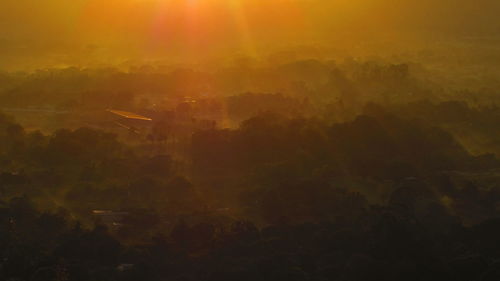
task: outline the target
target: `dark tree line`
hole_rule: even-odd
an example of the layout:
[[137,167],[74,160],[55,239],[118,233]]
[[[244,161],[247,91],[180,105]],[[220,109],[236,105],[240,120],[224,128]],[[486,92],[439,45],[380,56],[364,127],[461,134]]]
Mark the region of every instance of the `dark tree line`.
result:
[[[315,102],[276,94],[247,94],[228,98],[234,119],[243,119],[238,127],[223,129],[215,127],[189,129],[182,140],[183,159],[178,159],[179,151],[152,151],[146,143],[125,142],[110,132],[90,128],[60,129],[48,134],[26,129],[4,114],[0,118],[0,280],[12,280],[293,280],[498,280],[500,252],[495,242],[500,232],[498,174],[499,163],[491,146],[475,151],[470,144],[482,144],[463,137],[468,134],[495,141],[498,115],[496,107],[476,107],[458,101],[387,104],[364,103],[362,96],[351,102],[359,107],[350,111],[348,104],[331,106],[321,114],[307,114]],[[369,65],[353,66],[352,72],[326,72],[325,77],[334,80],[343,94],[362,94],[354,80],[392,81],[400,88],[415,82],[404,65],[381,66]],[[196,103],[183,102],[173,113],[185,112],[187,121],[195,110],[203,111],[203,104],[220,111],[222,105],[207,98]],[[349,112],[332,117],[327,110],[343,107]],[[311,71],[324,71],[323,66],[308,61]],[[255,104],[252,110],[242,111],[246,103]],[[157,127],[160,132],[171,123]]]

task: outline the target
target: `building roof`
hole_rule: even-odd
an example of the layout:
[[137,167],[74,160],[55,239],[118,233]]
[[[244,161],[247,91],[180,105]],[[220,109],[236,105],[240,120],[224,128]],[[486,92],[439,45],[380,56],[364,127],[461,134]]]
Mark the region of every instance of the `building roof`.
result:
[[141,120],[148,121],[152,121],[152,119],[135,113],[123,111],[118,110],[108,109],[107,111],[124,118],[131,119]]

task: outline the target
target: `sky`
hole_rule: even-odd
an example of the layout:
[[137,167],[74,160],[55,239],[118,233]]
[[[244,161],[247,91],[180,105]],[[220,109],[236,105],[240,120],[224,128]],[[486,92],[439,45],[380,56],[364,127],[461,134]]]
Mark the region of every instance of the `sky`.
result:
[[297,45],[331,45],[346,48],[372,41],[383,41],[389,44],[415,40],[432,42],[436,38],[498,37],[500,33],[500,1],[493,0],[274,0],[44,0],[0,0],[0,69],[16,69],[73,65],[86,65],[92,63],[115,64],[129,60],[149,60],[162,59],[174,61],[197,60],[240,54],[258,56],[271,49]]

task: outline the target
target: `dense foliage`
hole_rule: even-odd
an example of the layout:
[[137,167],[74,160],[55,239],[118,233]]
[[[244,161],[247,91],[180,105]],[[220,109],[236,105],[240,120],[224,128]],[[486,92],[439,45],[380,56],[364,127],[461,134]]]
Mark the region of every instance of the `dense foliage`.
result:
[[[500,149],[496,127],[500,120],[500,111],[488,96],[476,101],[471,92],[446,92],[428,79],[419,65],[305,60],[264,67],[241,66],[210,72],[187,70],[159,72],[144,69],[132,71],[71,69],[0,75],[0,103],[21,121],[0,114],[0,279],[12,281],[45,280],[109,281],[128,280],[353,280],[498,280],[500,276],[498,237],[500,233]],[[127,110],[150,117],[140,121],[109,115],[108,108]]]

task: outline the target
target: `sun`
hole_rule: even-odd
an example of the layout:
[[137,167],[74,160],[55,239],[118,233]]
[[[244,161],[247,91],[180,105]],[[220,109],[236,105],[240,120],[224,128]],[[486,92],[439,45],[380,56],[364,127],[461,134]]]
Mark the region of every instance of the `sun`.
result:
[[281,37],[293,38],[300,33],[306,20],[298,4],[301,0],[151,0],[85,0],[78,22],[78,28],[75,32],[79,38],[99,44],[118,44],[142,51],[146,54],[153,53],[182,53],[187,56],[202,56],[206,53],[217,52],[221,53],[231,49],[236,49],[248,55],[256,56],[260,53],[258,45],[269,39],[276,42]]

